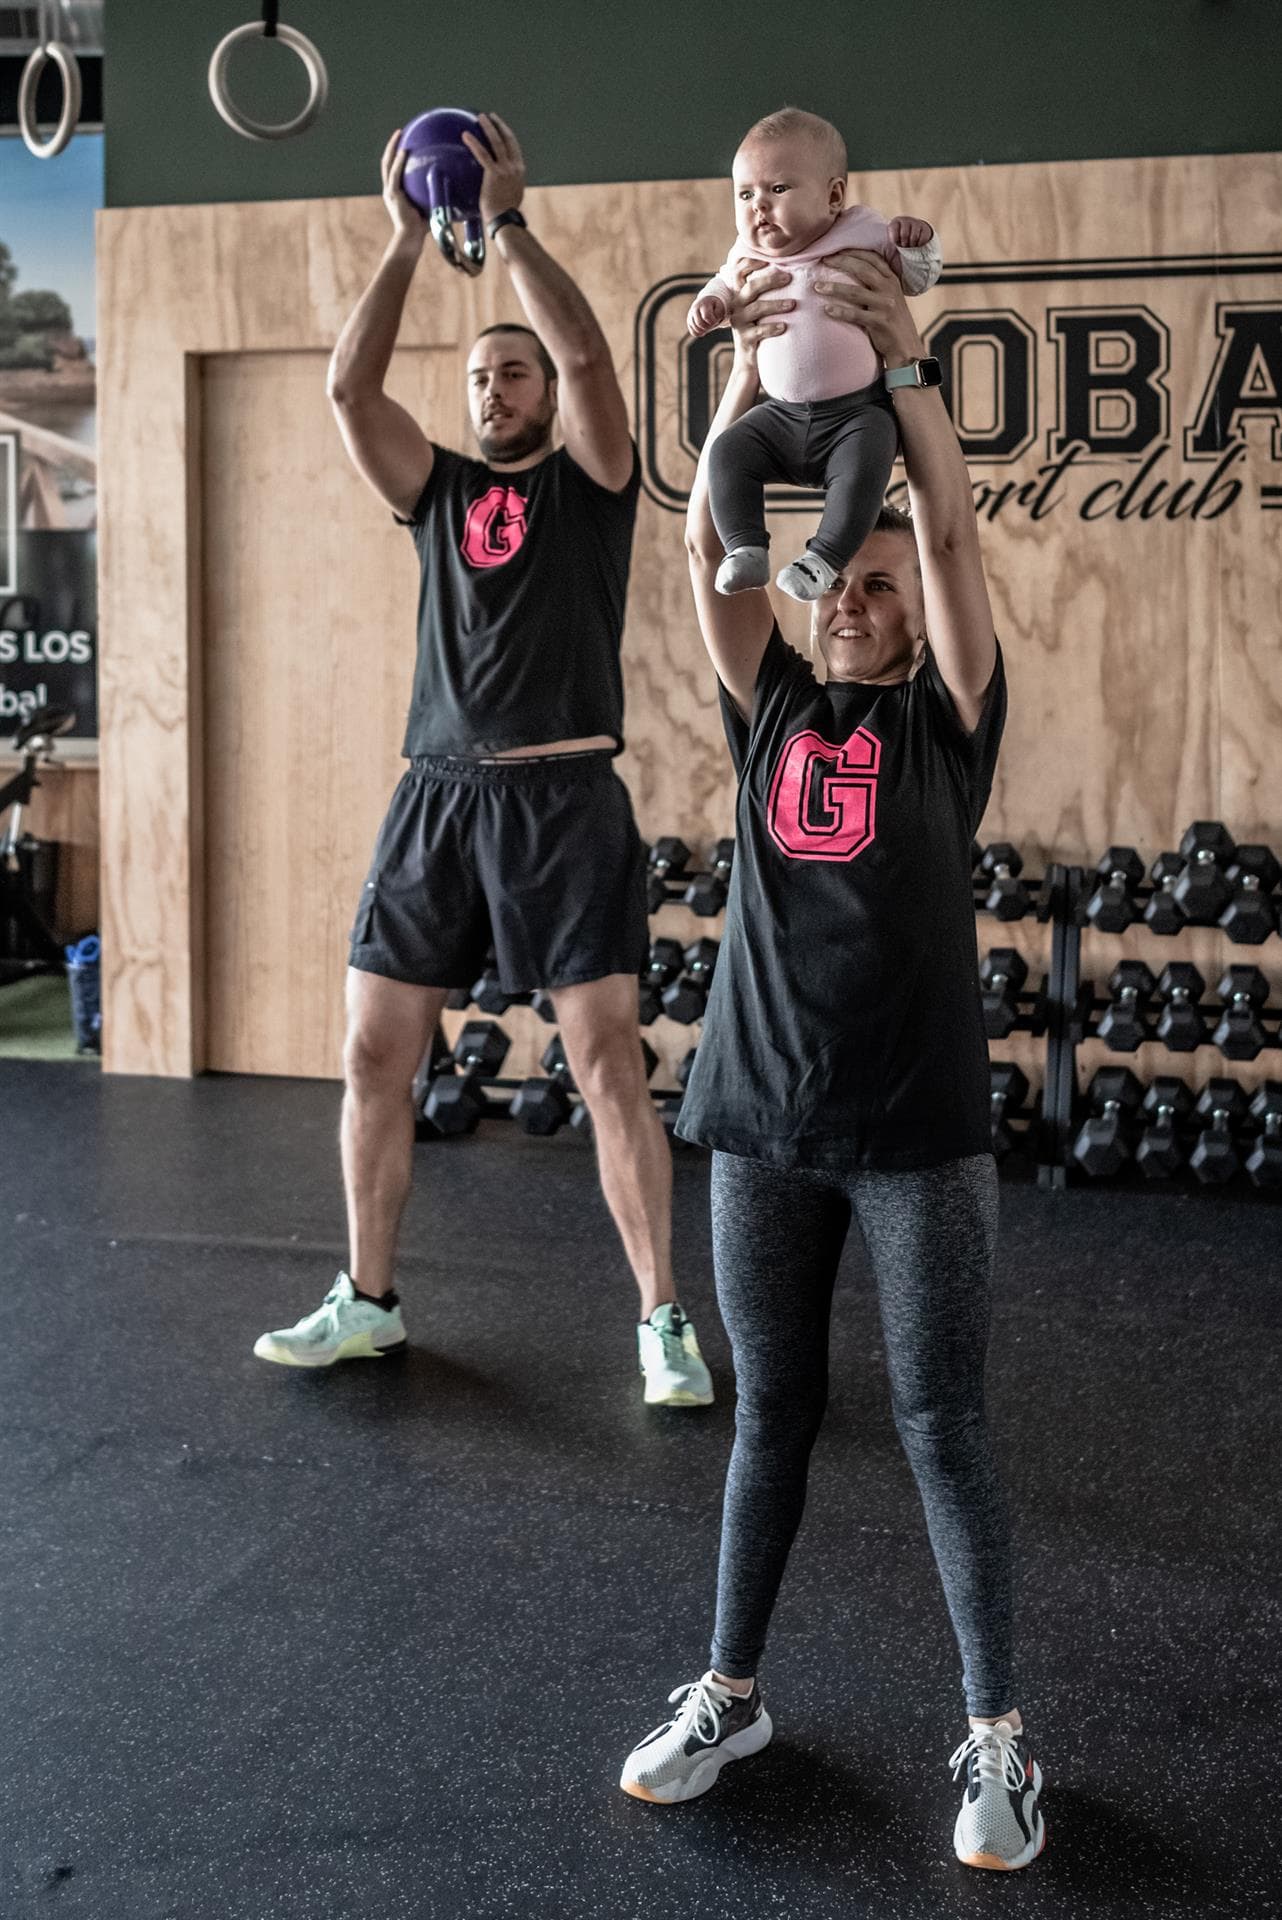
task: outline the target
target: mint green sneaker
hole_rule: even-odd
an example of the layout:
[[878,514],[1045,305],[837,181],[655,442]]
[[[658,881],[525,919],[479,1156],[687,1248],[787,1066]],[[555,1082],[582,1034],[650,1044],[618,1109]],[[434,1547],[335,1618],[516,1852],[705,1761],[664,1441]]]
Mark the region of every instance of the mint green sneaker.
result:
[[342,1271],[320,1307],[291,1328],[265,1333],[255,1342],[254,1356],[285,1366],[316,1368],[331,1365],[340,1360],[359,1357],[380,1357],[407,1344],[399,1303],[388,1310],[356,1297],[352,1280]]
[[701,1354],[693,1325],[678,1303],[667,1303],[656,1308],[648,1320],[637,1325],[640,1368],[645,1380],[644,1400],[647,1405],[710,1405],[714,1398],[712,1382]]

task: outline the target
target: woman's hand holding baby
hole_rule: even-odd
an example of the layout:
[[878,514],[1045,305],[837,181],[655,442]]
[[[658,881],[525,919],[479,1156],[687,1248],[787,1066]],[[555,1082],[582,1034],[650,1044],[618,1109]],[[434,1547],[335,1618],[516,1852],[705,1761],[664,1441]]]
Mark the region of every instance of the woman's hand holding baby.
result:
[[832,276],[815,280],[815,291],[824,299],[824,311],[834,318],[865,329],[873,346],[890,367],[926,356],[926,349],[909,310],[898,275],[881,255],[864,249],[846,249],[825,258],[824,266],[837,270]]

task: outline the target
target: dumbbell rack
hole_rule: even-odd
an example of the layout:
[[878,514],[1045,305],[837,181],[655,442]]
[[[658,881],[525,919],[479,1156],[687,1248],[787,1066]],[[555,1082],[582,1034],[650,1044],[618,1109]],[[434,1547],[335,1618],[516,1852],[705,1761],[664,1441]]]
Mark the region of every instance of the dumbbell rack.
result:
[[[1081,931],[1091,923],[1086,905],[1100,877],[1077,866],[1057,869],[1062,876],[1062,891],[1055,916],[1057,933],[1063,935],[1064,968],[1058,1032],[1048,1025],[1047,1086],[1057,1123],[1055,1177],[1043,1183],[1062,1188],[1071,1178],[1087,1179],[1074,1164],[1073,1143],[1078,1118],[1078,1048],[1098,1035],[1099,1016],[1115,1002],[1096,993],[1093,982],[1081,976]],[[1217,1048],[1216,1035],[1221,1019],[1232,1011],[1231,1004],[1219,998],[1200,998],[1195,1002],[1206,1032],[1195,1047],[1172,1048],[1176,1057],[1189,1058],[1202,1047]],[[1282,1052],[1282,1010],[1266,1003],[1255,1008],[1263,1041],[1249,1054],[1221,1054],[1229,1066],[1271,1048]],[[1157,889],[1139,884],[1130,890],[1139,913],[1133,923],[1138,931],[1144,931],[1143,906]],[[1174,934],[1161,935],[1164,943],[1184,932],[1213,933],[1213,925],[1189,921]],[[1117,1056],[1138,1052],[1138,1046],[1116,1048]],[[1159,1037],[1149,1029],[1140,1045]]]

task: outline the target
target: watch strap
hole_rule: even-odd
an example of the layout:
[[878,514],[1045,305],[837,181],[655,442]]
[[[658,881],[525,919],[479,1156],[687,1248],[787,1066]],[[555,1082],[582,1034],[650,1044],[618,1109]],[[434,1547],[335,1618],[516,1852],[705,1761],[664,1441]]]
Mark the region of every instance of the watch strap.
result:
[[929,360],[936,371],[939,363],[930,355],[923,359],[915,359],[902,366],[886,370],[883,377],[885,386],[890,391],[903,388],[921,388],[939,384],[938,379],[927,380],[924,376],[924,369]]

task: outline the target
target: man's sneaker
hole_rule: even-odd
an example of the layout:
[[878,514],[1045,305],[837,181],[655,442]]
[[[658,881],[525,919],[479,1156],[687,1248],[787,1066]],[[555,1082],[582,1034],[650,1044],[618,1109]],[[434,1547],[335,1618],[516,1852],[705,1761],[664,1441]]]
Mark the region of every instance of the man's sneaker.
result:
[[355,1357],[379,1357],[407,1343],[399,1303],[388,1310],[356,1296],[352,1280],[342,1271],[320,1307],[291,1328],[263,1334],[253,1346],[256,1357],[287,1366],[317,1368]]
[[679,1688],[669,1696],[670,1704],[679,1703],[676,1715],[649,1734],[627,1757],[620,1782],[623,1791],[637,1798],[661,1804],[680,1802],[699,1796],[713,1786],[726,1763],[759,1752],[772,1738],[772,1725],[755,1680],[750,1695],[741,1698],[714,1680],[710,1670],[699,1681]]
[[798,559],[780,571],[775,580],[775,586],[798,602],[812,602],[831,590],[838,577],[837,571],[816,552],[808,548]]
[[966,1794],[955,1826],[954,1845],[958,1860],[973,1867],[1004,1871],[1022,1868],[1036,1858],[1046,1843],[1046,1826],[1038,1805],[1043,1776],[1022,1733],[1016,1735],[1006,1720],[993,1726],[974,1727],[950,1760],[954,1779],[966,1768]]
[[644,1400],[647,1405],[710,1405],[714,1397],[712,1381],[701,1355],[693,1325],[677,1303],[657,1307],[648,1320],[638,1325],[638,1344],[640,1368],[645,1380]]

